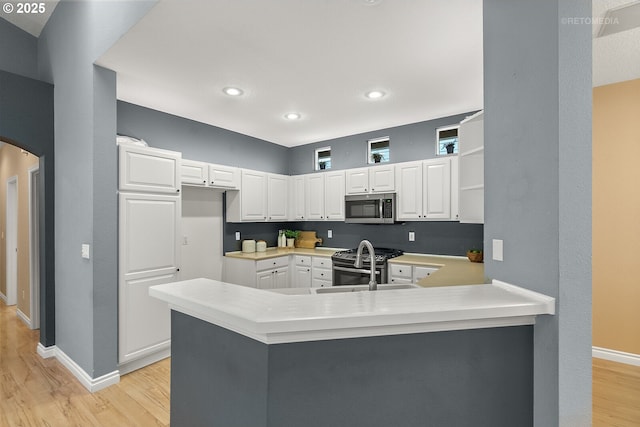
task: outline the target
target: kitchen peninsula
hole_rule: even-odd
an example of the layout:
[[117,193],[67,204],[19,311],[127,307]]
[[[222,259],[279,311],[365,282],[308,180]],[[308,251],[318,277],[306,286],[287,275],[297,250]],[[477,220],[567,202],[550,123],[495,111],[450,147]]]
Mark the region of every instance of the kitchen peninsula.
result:
[[496,281],[490,284],[320,294],[288,295],[206,279],[196,279],[150,287],[150,295],[168,303],[172,311],[171,424],[269,427],[347,425],[354,427],[364,426],[485,425],[497,426],[530,425],[533,411],[533,329],[536,316],[555,314],[555,299],[516,286]]

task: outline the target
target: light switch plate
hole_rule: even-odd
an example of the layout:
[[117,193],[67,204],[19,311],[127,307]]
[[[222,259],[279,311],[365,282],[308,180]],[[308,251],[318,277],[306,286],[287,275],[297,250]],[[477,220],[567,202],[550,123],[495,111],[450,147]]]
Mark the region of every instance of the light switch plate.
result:
[[409,241],[411,242],[415,241],[415,233],[414,231],[410,231],[408,237]]
[[88,244],[82,244],[82,258],[86,259],[90,259],[90,245]]
[[328,230],[327,235],[328,233],[328,238],[332,238],[333,236],[332,230]]
[[493,239],[492,243],[492,256],[493,260],[498,261],[503,261],[503,240],[499,239]]

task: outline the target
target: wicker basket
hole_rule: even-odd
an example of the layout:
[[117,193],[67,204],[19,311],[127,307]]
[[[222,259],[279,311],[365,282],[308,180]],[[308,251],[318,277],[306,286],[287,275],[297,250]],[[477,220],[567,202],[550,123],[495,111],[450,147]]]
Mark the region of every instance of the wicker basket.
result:
[[472,262],[482,263],[483,261],[483,252],[475,252],[467,251],[467,255],[468,259]]

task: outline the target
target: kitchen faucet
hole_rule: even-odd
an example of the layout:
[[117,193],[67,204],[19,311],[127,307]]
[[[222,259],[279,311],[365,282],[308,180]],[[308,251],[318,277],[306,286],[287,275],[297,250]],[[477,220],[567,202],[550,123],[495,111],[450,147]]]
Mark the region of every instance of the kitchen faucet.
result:
[[375,251],[373,246],[370,241],[366,240],[362,240],[359,245],[357,250],[356,259],[354,265],[357,268],[363,268],[362,251],[365,245],[370,256],[370,272],[369,291],[373,291],[377,290],[377,284],[375,276],[376,272]]

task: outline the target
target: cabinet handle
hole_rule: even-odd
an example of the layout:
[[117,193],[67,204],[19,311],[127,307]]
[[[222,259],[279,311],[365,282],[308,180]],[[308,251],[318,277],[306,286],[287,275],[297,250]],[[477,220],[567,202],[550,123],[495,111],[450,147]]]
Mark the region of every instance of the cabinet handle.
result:
[[375,191],[374,187],[373,189],[372,187],[371,191]]
[[180,270],[180,268],[176,268],[176,271],[179,272]]
[[[202,180],[204,181],[202,182],[206,184],[206,180]],[[212,181],[212,183],[213,183],[213,182]]]
[[364,188],[365,193],[367,190],[367,188]]
[[180,191],[180,189],[175,190],[179,193]]

